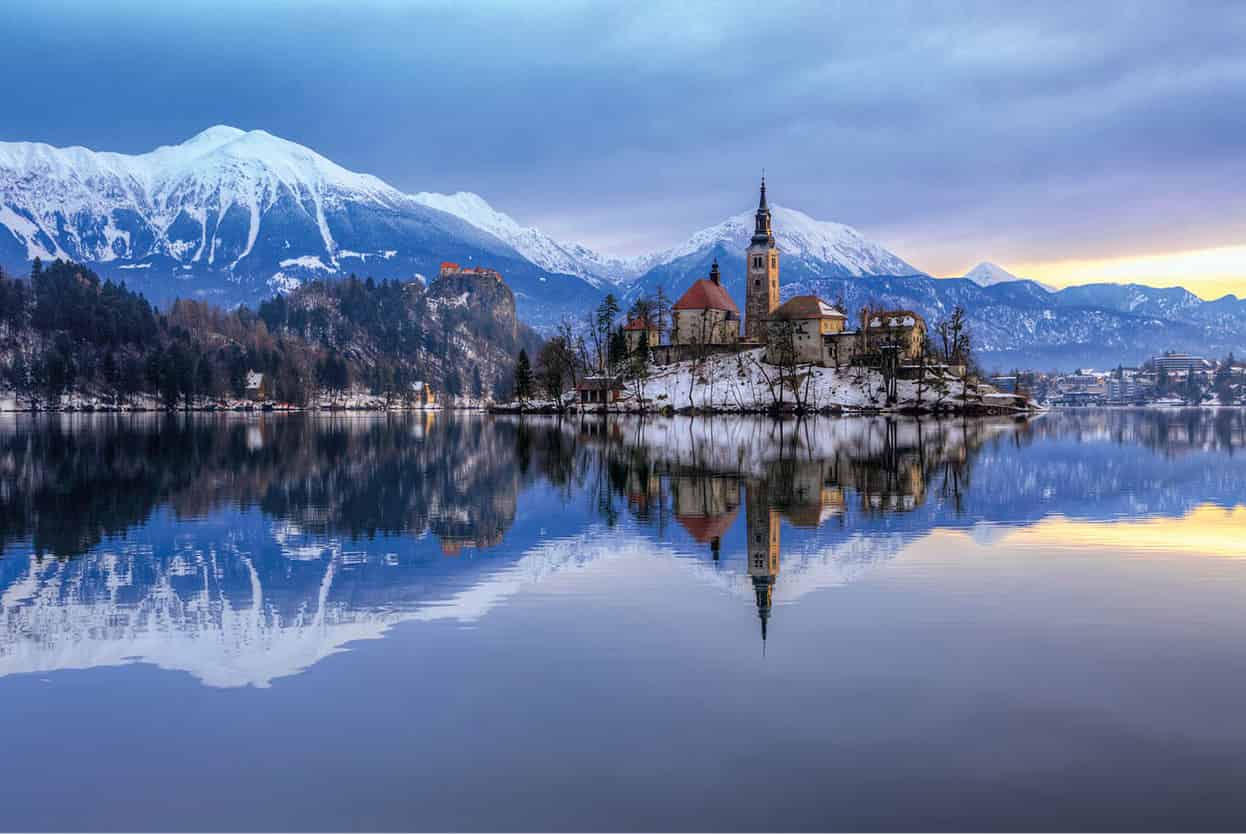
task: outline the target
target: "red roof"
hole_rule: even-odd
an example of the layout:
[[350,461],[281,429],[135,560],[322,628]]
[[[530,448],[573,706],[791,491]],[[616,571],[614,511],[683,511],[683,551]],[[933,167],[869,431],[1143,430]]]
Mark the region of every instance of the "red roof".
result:
[[720,285],[706,279],[698,279],[674,305],[674,309],[714,309],[723,310],[738,314],[738,308],[724,288]]
[[728,512],[716,516],[694,515],[688,514],[676,515],[676,519],[695,540],[700,543],[709,543],[716,538],[722,538],[731,528],[738,514],[738,509],[733,509]]
[[622,328],[626,331],[641,331],[657,329],[657,325],[643,318],[633,318]]

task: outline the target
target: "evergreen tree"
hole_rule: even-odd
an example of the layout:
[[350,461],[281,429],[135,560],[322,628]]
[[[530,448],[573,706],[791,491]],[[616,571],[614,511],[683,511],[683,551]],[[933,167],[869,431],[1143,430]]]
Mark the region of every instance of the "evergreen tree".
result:
[[514,375],[514,382],[515,396],[520,402],[524,402],[530,397],[532,388],[532,371],[529,358],[526,350],[521,349],[517,359]]
[[178,377],[178,363],[170,350],[160,353],[158,362],[159,392],[166,409],[173,410],[177,405],[181,388]]
[[198,362],[196,368],[196,390],[199,396],[204,397],[211,397],[215,392],[215,376],[211,360],[206,357],[201,357]]
[[615,328],[611,334],[609,345],[609,353],[608,364],[611,372],[625,363],[627,358],[627,345],[626,338],[621,328]]

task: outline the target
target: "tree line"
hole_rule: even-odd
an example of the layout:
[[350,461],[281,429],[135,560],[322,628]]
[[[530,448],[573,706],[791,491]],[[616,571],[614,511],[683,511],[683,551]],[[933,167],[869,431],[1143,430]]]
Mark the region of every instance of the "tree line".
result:
[[[463,319],[429,328],[427,316],[417,314],[420,287],[395,281],[350,278],[313,285],[263,302],[256,311],[243,306],[229,311],[201,301],[178,299],[165,311],[156,310],[142,295],[81,265],[60,259],[46,265],[36,258],[27,280],[0,272],[0,374],[10,390],[36,407],[55,407],[71,391],[94,394],[117,405],[141,395],[155,396],[166,408],[188,407],[217,399],[246,397],[248,372],[263,374],[265,398],[303,406],[321,393],[363,388],[384,397],[410,396],[412,382],[421,379],[419,357],[448,352],[450,326],[462,324],[470,334],[486,334],[487,322],[472,322],[473,311],[449,311]],[[479,367],[461,366],[442,376],[453,394],[487,394]]]

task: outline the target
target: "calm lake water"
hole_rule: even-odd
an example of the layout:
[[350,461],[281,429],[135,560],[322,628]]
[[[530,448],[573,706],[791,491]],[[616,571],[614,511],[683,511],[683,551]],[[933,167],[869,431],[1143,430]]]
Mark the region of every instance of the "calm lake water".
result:
[[12,416],[0,418],[0,829],[668,829],[1242,829],[1246,824],[1246,424],[1243,411],[1066,411],[1027,421],[654,419],[593,422],[451,416]]

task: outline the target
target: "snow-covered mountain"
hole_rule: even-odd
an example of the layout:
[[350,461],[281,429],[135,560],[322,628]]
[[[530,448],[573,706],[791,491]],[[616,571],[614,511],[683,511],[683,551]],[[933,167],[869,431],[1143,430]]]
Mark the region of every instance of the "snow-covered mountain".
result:
[[0,143],[0,226],[0,265],[21,273],[32,258],[67,257],[90,265],[105,276],[124,280],[158,301],[179,295],[206,297],[224,304],[252,302],[312,278],[364,272],[378,278],[412,278],[434,274],[440,260],[487,264],[503,271],[530,319],[551,305],[591,303],[598,295],[595,286],[573,275],[561,275],[530,260],[495,234],[396,189],[376,177],[349,171],[307,148],[264,132],[217,125],[180,144],[137,155],[95,152],[84,148],[58,148],[36,143]]
[[[580,245],[558,241],[499,212],[476,194],[406,194],[373,176],[347,170],[310,149],[262,131],[214,126],[182,143],[135,156],[23,142],[0,144],[0,268],[25,274],[32,258],[72,258],[161,302],[177,297],[201,297],[223,305],[254,303],[314,278],[356,274],[407,280],[434,275],[441,260],[495,267],[514,291],[519,319],[547,332],[564,314],[579,317],[611,290],[630,300],[661,287],[674,299],[718,259],[727,291],[743,306],[744,251],[753,228],[752,206],[662,252],[635,258],[612,258]],[[1165,347],[1200,352],[1246,351],[1246,303],[1230,297],[1207,303],[1178,288],[1162,290],[1132,285],[1098,285],[1054,291],[988,263],[977,266],[965,279],[934,279],[849,226],[817,220],[793,209],[772,205],[773,226],[781,253],[781,297],[811,292],[849,305],[886,302],[910,306],[933,321],[961,302],[982,322],[974,336],[980,351],[1006,361],[1050,367],[1135,361]]]
[[560,242],[544,234],[534,227],[524,227],[507,214],[498,211],[478,195],[470,192],[458,192],[451,195],[423,192],[411,196],[417,201],[432,208],[449,213],[503,240],[530,261],[548,271],[580,277],[599,287],[607,285],[625,283],[639,274],[638,259],[616,258],[599,253],[581,244]]
[[[771,204],[772,223],[781,258],[782,281],[785,297],[806,292],[819,293],[821,284],[826,279],[925,274],[851,227],[837,223],[817,220],[797,210]],[[654,292],[659,286],[675,298],[695,279],[707,275],[712,261],[719,261],[723,284],[731,294],[742,302],[744,296],[745,252],[754,229],[755,208],[733,216],[718,225],[702,230],[677,246],[637,260],[641,274],[627,289],[627,297],[634,297]]]
[[991,262],[982,261],[967,273],[963,277],[982,287],[992,286],[997,284],[1023,280],[1000,266]]
[[[1018,277],[995,263],[982,261],[962,277],[982,287],[988,287],[1004,283],[1031,280]],[[1056,288],[1048,284],[1037,282],[1032,282],[1048,292],[1057,292]]]
[[[666,251],[633,258],[615,258],[575,243],[559,241],[500,212],[475,193],[404,193],[376,177],[348,170],[308,148],[262,131],[217,125],[179,144],[135,156],[25,142],[0,143],[0,227],[0,265],[21,273],[33,258],[70,258],[90,265],[103,275],[124,280],[159,301],[180,295],[209,297],[221,303],[250,302],[316,277],[365,272],[381,279],[432,275],[441,260],[488,264],[500,269],[516,290],[526,319],[555,317],[562,307],[589,302],[597,293],[657,270],[667,274],[687,272],[705,251],[718,248],[740,257],[752,229],[752,211],[744,211]],[[773,209],[778,240],[789,271],[823,275],[914,274],[916,269],[846,225],[818,221],[798,211],[777,206]]]
[[[772,221],[777,245],[783,257],[785,266],[795,261],[820,266],[825,275],[846,276],[925,274],[878,244],[866,238],[854,228],[838,223],[817,220],[802,212],[775,204],[771,206]],[[735,215],[720,224],[701,230],[679,245],[658,253],[638,259],[638,265],[644,272],[717,247],[732,250],[742,260],[754,230],[755,210],[751,209]]]

